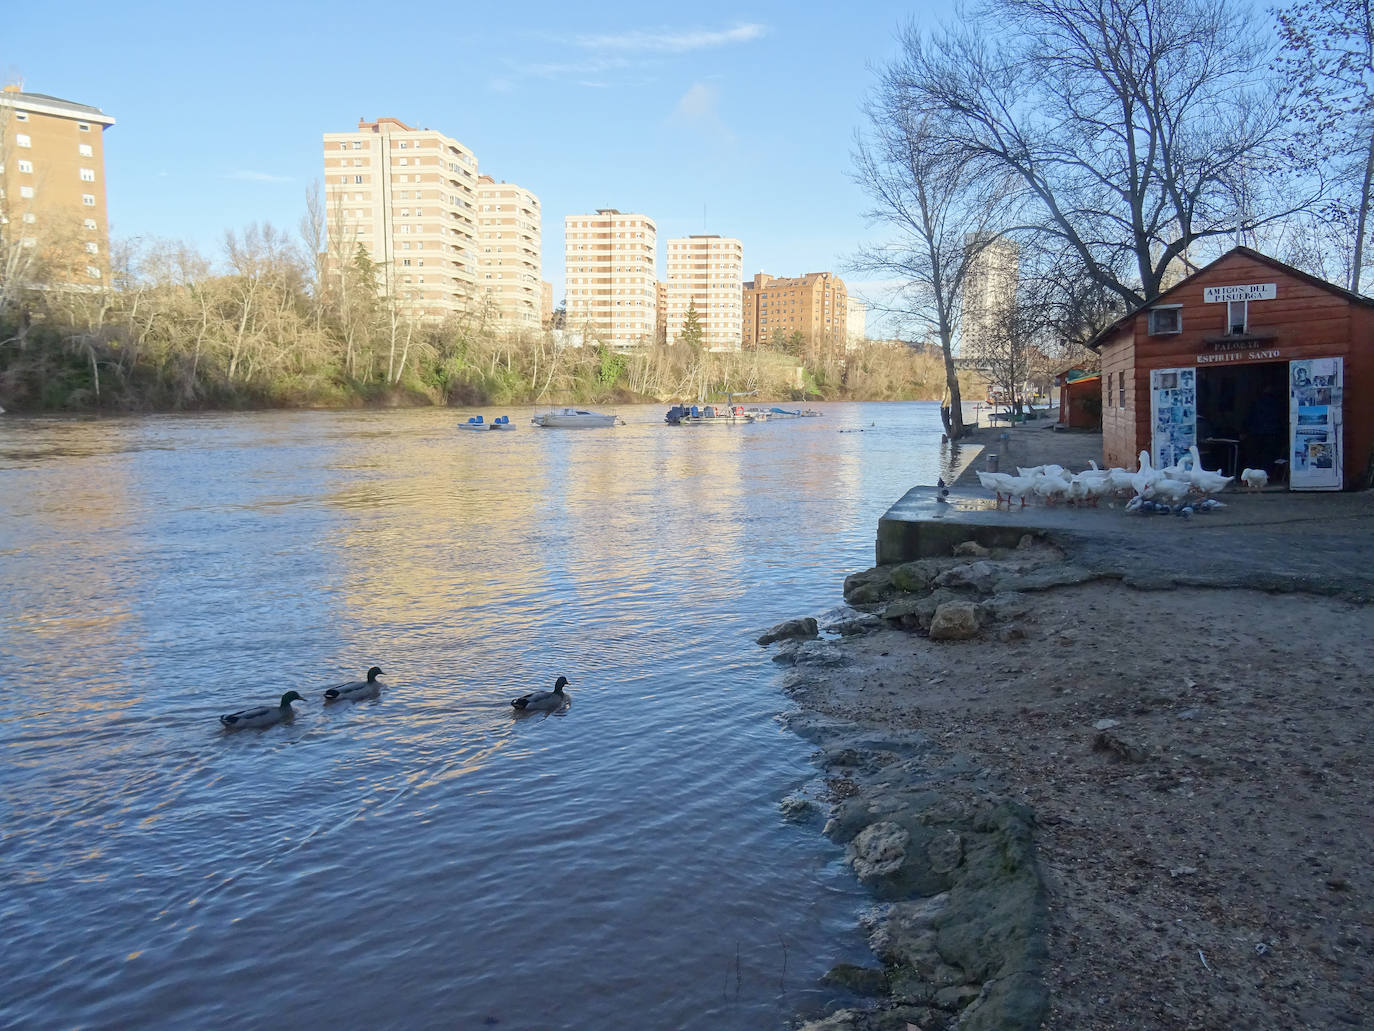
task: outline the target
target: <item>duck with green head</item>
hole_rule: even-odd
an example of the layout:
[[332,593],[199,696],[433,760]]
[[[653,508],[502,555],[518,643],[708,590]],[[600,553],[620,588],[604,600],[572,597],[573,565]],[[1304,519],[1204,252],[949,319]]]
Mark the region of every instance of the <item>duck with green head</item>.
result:
[[261,706],[245,709],[218,717],[225,728],[231,730],[268,727],[293,717],[292,702],[306,700],[297,692],[293,690],[283,693],[279,706]]
[[377,666],[372,666],[368,671],[365,680],[351,682],[338,685],[327,689],[324,693],[324,698],[326,702],[341,700],[358,700],[377,696],[383,684],[376,678],[386,674]]

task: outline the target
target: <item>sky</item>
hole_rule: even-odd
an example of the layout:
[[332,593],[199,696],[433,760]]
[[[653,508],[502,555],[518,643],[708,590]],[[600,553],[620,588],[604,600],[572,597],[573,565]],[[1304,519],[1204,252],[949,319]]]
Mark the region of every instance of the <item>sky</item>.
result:
[[[322,135],[386,116],[450,135],[474,150],[481,173],[524,186],[539,195],[543,212],[543,277],[554,284],[555,304],[564,297],[563,218],[605,207],[650,215],[659,227],[658,275],[664,277],[665,240],[699,232],[741,239],[745,277],[836,271],[859,298],[882,293],[849,269],[855,250],[883,233],[865,222],[868,201],[852,180],[854,136],[879,68],[895,56],[897,32],[910,18],[927,25],[951,14],[944,0],[916,8],[902,3],[697,3],[678,14],[658,5],[549,3],[302,4],[253,0],[240,4],[82,3],[24,4],[9,12],[0,46],[0,77],[31,91],[95,106],[117,121],[103,136],[112,237],[182,240],[218,259],[225,232],[264,222],[294,233],[323,174]],[[869,336],[897,329],[871,315]]]

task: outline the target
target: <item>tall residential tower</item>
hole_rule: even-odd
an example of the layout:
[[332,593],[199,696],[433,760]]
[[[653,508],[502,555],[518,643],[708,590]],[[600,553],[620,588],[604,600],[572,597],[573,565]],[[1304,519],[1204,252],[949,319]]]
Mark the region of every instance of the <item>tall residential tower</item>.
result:
[[668,240],[666,256],[666,340],[674,343],[682,333],[690,305],[695,307],[702,332],[701,347],[713,351],[739,351],[741,346],[742,310],[742,244],[740,240],[712,235],[695,235]]
[[330,267],[352,264],[360,247],[376,267],[379,290],[398,299],[412,314],[435,317],[466,312],[479,302],[478,277],[477,159],[465,145],[437,131],[413,128],[392,117],[359,122],[356,131],[323,135],[326,211]]
[[656,314],[656,224],[646,216],[607,208],[591,214],[568,215],[565,222],[566,328],[593,337],[615,348],[625,349],[653,342]]
[[543,296],[541,274],[541,229],[539,200],[531,191],[510,183],[495,181],[491,176],[478,176],[477,191],[479,250],[478,258],[479,290],[487,314],[502,328],[539,331],[543,323]]
[[0,275],[31,275],[83,285],[102,285],[108,276],[108,228],[102,132],[116,122],[97,108],[38,93],[26,93],[16,86],[6,86],[0,93],[0,240],[16,246]]

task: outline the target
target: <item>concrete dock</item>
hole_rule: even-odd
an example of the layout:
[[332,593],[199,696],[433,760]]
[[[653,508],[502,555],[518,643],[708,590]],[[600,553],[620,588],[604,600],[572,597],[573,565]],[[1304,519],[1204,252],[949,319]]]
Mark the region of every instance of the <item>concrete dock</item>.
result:
[[1098,506],[1047,505],[1041,500],[999,505],[977,480],[974,470],[985,468],[988,454],[997,454],[1000,471],[1053,462],[1076,471],[1087,468],[1089,457],[1101,462],[1101,434],[1019,427],[975,431],[973,439],[961,443],[948,466],[962,469],[944,500],[935,486],[914,486],[879,519],[875,552],[877,565],[895,564],[933,555],[948,555],[957,543],[972,540],[989,547],[1014,547],[1025,533],[1043,536],[1065,549],[1071,562],[1101,576],[1119,578],[1136,586],[1241,586],[1274,591],[1303,591],[1365,601],[1374,598],[1374,492],[1292,492],[1278,487],[1254,494],[1232,486],[1217,496],[1227,507],[1189,517],[1125,512],[1123,500],[1101,501]]

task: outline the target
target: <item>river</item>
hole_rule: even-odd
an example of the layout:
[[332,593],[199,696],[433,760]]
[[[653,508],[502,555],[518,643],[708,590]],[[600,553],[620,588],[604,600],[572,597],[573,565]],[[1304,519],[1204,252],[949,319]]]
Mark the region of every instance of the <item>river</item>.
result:
[[[663,406],[617,408],[627,425],[599,430],[539,430],[524,407],[485,412],[510,415],[516,432],[458,433],[465,411],[276,412],[70,420],[5,416],[0,421],[0,549],[6,576],[0,603],[1,884],[0,1027],[378,1027],[730,1031],[776,1027],[832,997],[816,980],[834,962],[867,957],[855,917],[867,899],[816,825],[786,822],[778,803],[816,778],[809,745],[781,727],[780,672],[754,638],[773,622],[836,608],[846,574],[871,565],[877,517],[907,489],[940,475],[938,407],[933,404],[820,404],[822,417],[734,427],[666,427]],[[307,696],[290,722],[267,729],[224,733],[218,714],[276,700],[289,688]],[[552,684],[566,674],[572,703],[561,715],[515,719],[508,699]],[[324,706],[321,690],[377,664],[386,672],[378,700]]]

